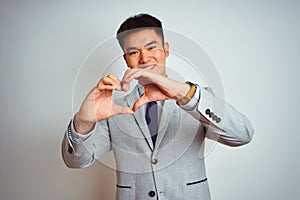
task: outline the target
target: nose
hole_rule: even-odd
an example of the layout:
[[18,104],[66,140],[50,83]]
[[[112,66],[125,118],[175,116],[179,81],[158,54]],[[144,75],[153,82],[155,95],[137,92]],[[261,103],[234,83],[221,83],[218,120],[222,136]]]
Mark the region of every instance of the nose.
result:
[[149,56],[149,52],[145,49],[141,49],[140,53],[139,62],[140,64],[144,64],[149,62],[150,58]]

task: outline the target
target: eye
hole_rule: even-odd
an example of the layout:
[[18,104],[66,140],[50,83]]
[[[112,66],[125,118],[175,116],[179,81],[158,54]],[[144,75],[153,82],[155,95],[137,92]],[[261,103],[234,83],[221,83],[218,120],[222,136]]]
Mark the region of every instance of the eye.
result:
[[149,51],[155,50],[157,47],[154,45],[149,47],[146,49]]
[[127,54],[130,56],[134,56],[138,54],[139,52],[136,50],[132,50],[134,51],[129,51]]

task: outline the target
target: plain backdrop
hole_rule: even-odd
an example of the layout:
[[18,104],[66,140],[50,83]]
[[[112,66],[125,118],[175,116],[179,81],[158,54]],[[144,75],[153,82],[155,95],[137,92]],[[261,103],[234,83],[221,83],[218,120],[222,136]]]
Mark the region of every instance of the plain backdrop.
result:
[[299,83],[300,21],[300,2],[295,0],[279,1],[147,1],[42,1],[18,1],[0,0],[0,90],[1,94],[0,143],[0,200],[64,199],[83,200],[109,200],[114,198],[115,182],[114,170],[98,162],[86,169],[68,169],[62,161],[60,144],[66,127],[74,112],[72,108],[72,94],[75,77],[81,63],[96,45],[113,36],[122,21],[133,14],[145,12],[155,15],[162,20],[165,28],[177,31],[195,41],[204,48],[214,63],[223,83],[226,100],[247,116],[255,127],[255,134],[252,142],[246,146],[233,148],[218,144],[206,158],[208,178],[211,190],[212,199],[219,200],[240,199],[244,200],[263,199],[279,200],[284,199],[299,199],[300,169],[299,148],[300,133],[298,129],[299,99]]

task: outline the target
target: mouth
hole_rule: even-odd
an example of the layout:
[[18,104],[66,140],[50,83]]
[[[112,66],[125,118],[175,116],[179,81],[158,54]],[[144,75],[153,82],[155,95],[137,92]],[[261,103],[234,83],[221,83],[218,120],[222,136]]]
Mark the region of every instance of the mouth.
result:
[[156,65],[157,64],[150,64],[152,65],[141,66],[136,67],[139,69],[153,69]]

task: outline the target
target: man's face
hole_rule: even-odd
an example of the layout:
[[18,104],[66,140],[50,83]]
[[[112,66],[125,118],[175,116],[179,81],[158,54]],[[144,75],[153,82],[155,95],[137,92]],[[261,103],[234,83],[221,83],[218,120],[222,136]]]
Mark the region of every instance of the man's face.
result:
[[125,37],[123,44],[124,58],[129,68],[144,67],[151,65],[156,64],[154,68],[151,69],[155,72],[162,75],[166,75],[165,68],[166,63],[166,59],[169,54],[169,50],[168,43],[163,44],[161,39],[153,29],[144,29],[137,32],[132,33]]

